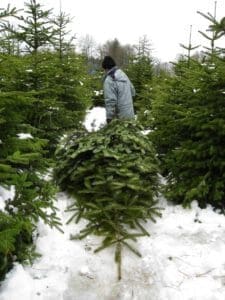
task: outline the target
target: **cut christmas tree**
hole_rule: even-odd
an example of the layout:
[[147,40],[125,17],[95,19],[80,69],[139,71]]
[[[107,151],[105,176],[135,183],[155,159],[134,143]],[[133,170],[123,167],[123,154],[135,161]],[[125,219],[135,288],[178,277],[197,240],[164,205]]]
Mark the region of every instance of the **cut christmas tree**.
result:
[[143,128],[133,121],[124,121],[114,120],[107,126],[96,132],[89,133],[85,132],[68,137],[67,143],[63,147],[59,147],[56,153],[58,163],[55,170],[55,177],[57,182],[63,190],[74,196],[74,202],[68,209],[75,212],[69,222],[75,219],[77,223],[81,218],[85,218],[88,222],[86,226],[76,238],[83,238],[90,234],[96,234],[104,237],[102,244],[95,252],[99,251],[114,244],[115,248],[115,259],[118,264],[118,278],[121,279],[121,252],[122,246],[125,246],[139,256],[141,255],[128,240],[135,241],[139,236],[149,235],[142,224],[149,219],[155,221],[155,217],[160,216],[160,210],[157,206],[157,193],[159,189],[158,167],[158,163],[154,149],[151,142],[142,132]]

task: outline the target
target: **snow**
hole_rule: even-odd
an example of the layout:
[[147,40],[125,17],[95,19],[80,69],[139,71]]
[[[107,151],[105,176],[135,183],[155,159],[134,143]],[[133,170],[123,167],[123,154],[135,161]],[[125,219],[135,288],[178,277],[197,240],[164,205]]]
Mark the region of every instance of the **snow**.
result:
[[194,87],[193,92],[194,93],[196,93],[200,91],[200,89],[195,89]]
[[20,133],[16,135],[19,137],[17,138],[22,139],[31,139],[34,137],[29,133]]
[[87,111],[87,114],[84,123],[85,126],[88,131],[96,131],[102,126],[105,124],[106,124],[106,113],[105,108],[101,107],[96,107],[91,110]]
[[1,186],[0,187],[0,211],[4,211],[5,209],[5,201],[9,199],[13,199],[13,198],[15,194],[15,187],[13,186],[6,188],[5,186],[5,188]]
[[[163,208],[163,217],[158,219],[156,223],[149,221],[143,225],[151,236],[139,238],[135,246],[142,254],[141,259],[127,249],[123,249],[122,258],[122,279],[117,281],[117,269],[114,259],[114,251],[113,247],[94,254],[94,250],[101,244],[101,237],[89,236],[82,240],[71,240],[71,235],[76,235],[85,225],[85,221],[81,220],[78,224],[73,223],[65,224],[72,214],[65,211],[73,200],[64,193],[58,193],[56,204],[64,233],[49,227],[40,221],[37,228],[36,249],[41,255],[31,266],[15,263],[14,267],[7,275],[0,288],[0,300],[7,300],[106,300],[225,300],[225,217],[217,212],[210,206],[205,209],[199,208],[197,202],[193,202],[190,209],[185,209],[181,206],[168,203],[163,197],[159,196],[159,206]],[[90,131],[105,123],[105,110],[97,107],[94,111],[88,113],[85,124]],[[8,191],[0,187],[0,203],[13,195],[13,190]],[[98,118],[98,125],[91,126],[94,121],[97,112]]]
[[148,135],[152,130],[143,130],[142,133],[144,135]]
[[71,240],[70,236],[78,233],[85,225],[85,220],[77,224],[72,223],[65,225],[71,214],[64,211],[72,200],[64,193],[59,193],[57,204],[62,222],[64,234],[39,222],[38,227],[39,236],[36,241],[37,250],[42,256],[34,262],[33,266],[23,266],[17,263],[8,274],[0,290],[0,300],[15,300],[19,299],[28,300],[95,300],[99,299],[110,300],[119,299],[124,300],[133,299],[140,300],[224,300],[225,294],[225,217],[213,211],[210,206],[201,210],[195,202],[190,209],[185,209],[178,205],[170,205],[161,196],[160,204],[164,209],[162,218],[158,219],[157,223],[148,222],[145,227],[152,236],[139,238],[136,246],[142,254],[142,258],[137,257],[127,249],[123,249],[122,268],[122,280],[118,281],[116,265],[114,261],[114,249],[110,248],[96,254],[92,252],[100,245],[101,237],[89,236],[83,240]]
[[97,91],[96,89],[94,92],[95,96],[98,96],[103,95],[103,90]]

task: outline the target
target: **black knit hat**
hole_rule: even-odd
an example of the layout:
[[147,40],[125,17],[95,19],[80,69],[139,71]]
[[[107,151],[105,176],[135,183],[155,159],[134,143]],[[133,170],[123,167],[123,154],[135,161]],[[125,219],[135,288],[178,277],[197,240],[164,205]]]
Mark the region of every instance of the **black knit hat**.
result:
[[115,66],[116,66],[116,64],[114,60],[111,56],[105,56],[102,62],[102,67],[103,69],[107,69],[109,70]]

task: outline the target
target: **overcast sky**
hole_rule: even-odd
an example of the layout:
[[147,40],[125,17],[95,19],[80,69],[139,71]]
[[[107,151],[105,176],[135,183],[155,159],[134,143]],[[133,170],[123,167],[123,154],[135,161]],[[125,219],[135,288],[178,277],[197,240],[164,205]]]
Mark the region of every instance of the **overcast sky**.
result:
[[[199,30],[205,31],[210,23],[197,13],[198,10],[204,13],[214,13],[215,0],[115,0],[111,1],[107,0],[61,0],[62,11],[69,13],[71,17],[74,17],[71,29],[78,38],[87,34],[91,35],[97,43],[103,43],[107,40],[118,38],[121,44],[137,44],[140,37],[146,34],[152,44],[153,51],[153,55],[163,61],[175,60],[177,54],[183,51],[179,44],[188,45],[190,25],[192,25],[192,37],[193,45],[202,44],[208,45],[206,40],[202,38],[198,31]],[[59,12],[60,0],[38,0],[42,4],[47,8],[53,8],[56,15]],[[24,0],[0,0],[0,7],[4,8],[8,3],[19,8],[23,7]],[[225,16],[225,0],[217,0],[217,15],[219,20]]]

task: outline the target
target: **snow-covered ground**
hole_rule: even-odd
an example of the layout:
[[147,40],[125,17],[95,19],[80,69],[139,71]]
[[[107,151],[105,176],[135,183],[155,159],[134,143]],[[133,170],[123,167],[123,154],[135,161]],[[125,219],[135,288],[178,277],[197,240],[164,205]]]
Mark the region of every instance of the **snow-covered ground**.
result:
[[106,112],[104,108],[102,107],[94,107],[94,108],[88,111],[87,112],[84,123],[85,126],[88,131],[95,131],[97,130],[106,123]]
[[[23,266],[17,263],[0,286],[0,300],[7,300],[152,300],[225,300],[225,217],[216,212],[209,206],[205,209],[200,209],[197,203],[193,203],[191,209],[184,209],[180,206],[171,205],[160,196],[160,206],[164,208],[162,218],[155,223],[149,222],[144,225],[152,236],[139,238],[136,246],[143,256],[137,257],[127,249],[123,249],[122,262],[122,280],[117,281],[117,269],[114,259],[114,249],[110,248],[96,254],[92,252],[101,244],[101,237],[89,236],[83,240],[71,240],[70,236],[78,233],[85,225],[85,220],[77,224],[72,223],[65,225],[70,216],[65,210],[72,200],[65,193],[58,193],[56,202],[63,225],[64,234],[55,229],[50,228],[40,221],[38,225],[38,236],[36,242],[37,250],[42,256],[36,260],[32,266]],[[12,196],[12,190],[8,192],[0,188],[0,209],[4,207],[3,203],[7,196]],[[105,118],[104,112],[98,110],[98,114]],[[89,125],[93,122],[89,119]]]
[[72,223],[68,225],[65,224],[71,214],[64,211],[71,200],[63,193],[59,193],[57,203],[59,210],[59,215],[63,222],[64,235],[56,229],[52,229],[40,222],[38,226],[37,251],[43,255],[30,266],[24,266],[17,264],[8,274],[0,289],[0,300],[7,300],[98,300],[126,300],[130,299],[141,300],[225,300],[225,217],[213,211],[211,207],[200,209],[195,202],[190,210],[184,209],[180,206],[169,205],[164,199],[160,199],[161,206],[165,208],[163,212],[163,218],[159,219],[156,224],[149,221],[145,226],[152,236],[140,238],[136,246],[142,254],[142,258],[137,257],[127,249],[123,249],[122,280],[118,282],[116,265],[114,261],[114,248],[106,249],[94,255],[93,250],[100,245],[101,239],[94,236],[90,236],[80,241],[70,239],[70,235],[78,233],[84,226],[84,220],[77,224]]

